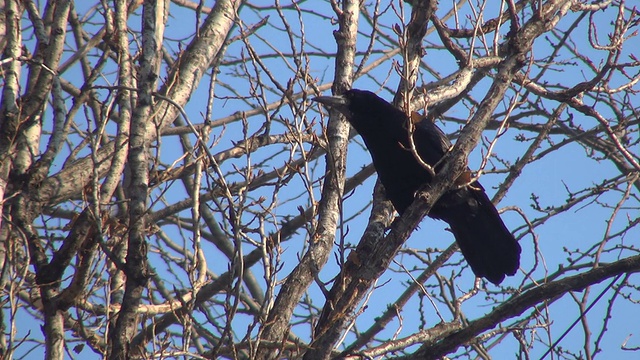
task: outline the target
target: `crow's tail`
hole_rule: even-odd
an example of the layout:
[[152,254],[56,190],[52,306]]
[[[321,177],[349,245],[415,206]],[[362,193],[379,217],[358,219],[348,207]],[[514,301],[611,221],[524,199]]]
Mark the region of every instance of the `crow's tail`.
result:
[[445,197],[455,197],[455,201],[444,201],[448,204],[456,204],[451,206],[440,207],[436,204],[434,217],[440,218],[448,223],[465,258],[477,277],[484,277],[493,283],[498,284],[504,279],[505,275],[514,275],[519,268],[521,248],[513,236],[503,223],[497,211],[480,185],[476,183],[470,188],[461,189],[445,195]]

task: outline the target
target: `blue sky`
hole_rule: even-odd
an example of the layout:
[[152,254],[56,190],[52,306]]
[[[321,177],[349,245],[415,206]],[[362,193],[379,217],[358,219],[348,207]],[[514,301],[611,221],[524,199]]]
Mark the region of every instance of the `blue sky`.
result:
[[[567,190],[576,191],[595,185],[619,173],[611,161],[586,158],[584,148],[573,142],[527,166],[498,207],[517,206],[532,220],[543,215],[532,208],[532,193],[543,206],[559,206],[568,198]],[[550,274],[568,260],[563,248],[583,250],[602,239],[611,210],[586,201],[553,218],[536,230],[540,253]],[[634,353],[620,350],[620,345],[630,335],[629,345],[640,344],[635,331],[637,307],[618,298],[602,347],[604,358],[635,359]],[[411,279],[395,262],[379,281],[367,309],[355,325],[365,330],[385,308],[396,299]],[[228,66],[222,69],[216,91],[214,119],[248,109],[253,105],[231,98],[235,92],[247,96],[250,88],[244,79],[233,72],[240,68]],[[256,50],[273,53],[275,49],[284,53],[291,52],[289,41],[279,38],[282,24],[275,11],[256,12],[245,7],[240,15],[247,26],[266,15],[270,16],[269,24],[257,32],[263,40],[253,37],[249,40]],[[315,53],[317,48],[332,54],[336,47],[332,32],[338,28],[330,19],[322,19],[305,12],[303,18],[306,44],[296,43],[297,49]],[[174,41],[164,43],[170,52],[177,52],[188,43],[195,27],[193,13],[172,4],[165,37]],[[407,248],[421,250],[427,247],[445,249],[454,240],[443,222],[425,219],[406,244]],[[397,322],[389,326],[381,336],[391,336],[399,329],[399,336],[408,336],[416,331],[423,310],[429,328],[439,321],[428,300],[420,304],[415,297],[402,313],[402,326]],[[395,89],[399,78],[393,69],[393,60],[401,62],[401,56],[395,56],[366,76],[355,80],[353,87],[375,91],[388,100],[393,97],[389,91],[380,89],[381,82],[389,89]],[[563,49],[557,60],[566,62],[562,72],[550,71],[539,81],[552,88],[555,83],[571,86],[592,76],[572,54]],[[423,61],[443,78],[457,70],[457,63],[441,46],[437,37],[434,33],[428,37],[429,47]],[[556,339],[579,314],[574,302],[568,294],[547,308],[553,322],[552,339]],[[516,140],[519,134],[531,139],[533,133],[511,128],[499,141],[494,151],[500,158],[513,164],[531,143]],[[308,205],[300,179],[294,179],[278,199],[277,217],[297,213],[296,207]],[[281,280],[295,266],[309,234],[301,231],[283,245]],[[375,176],[358,187],[344,203],[344,219],[349,218],[370,202]],[[310,74],[321,84],[331,82],[335,65],[332,57],[311,55],[309,66]],[[185,108],[192,122],[200,123],[204,114],[209,83],[205,78]],[[353,175],[371,161],[357,136],[349,147],[347,174]],[[240,124],[234,122],[223,129],[214,129],[212,136],[220,139],[212,153],[231,147],[239,138]],[[356,244],[364,229],[369,212],[367,208],[362,214],[346,224],[348,243]],[[266,61],[279,83],[285,83],[294,75],[286,65],[292,61],[275,57]],[[228,269],[228,263],[212,245],[204,244],[210,269],[218,275]],[[172,150],[178,148],[177,137],[164,137],[160,158],[169,165],[182,154]],[[590,49],[587,37],[572,37],[572,44],[598,65],[604,56],[603,52]],[[549,33],[535,42],[533,58],[540,60],[551,53],[550,43],[558,42],[554,34]],[[528,271],[534,262],[533,237],[527,235],[522,238],[522,268]],[[502,345],[489,352],[496,358],[510,358],[517,350],[518,344],[511,335]],[[462,306],[470,319],[489,311],[480,295]],[[614,229],[622,229],[628,218],[637,218],[638,198],[620,212],[614,223]],[[506,175],[501,173],[483,175],[481,181],[491,197]],[[595,15],[594,20],[599,27],[601,40],[606,41],[605,32],[615,11],[611,9]],[[575,328],[562,343],[563,348],[580,349],[584,340],[581,329]],[[370,27],[362,17],[357,50],[365,51],[369,44]],[[608,295],[591,311],[589,318],[594,330],[605,312]],[[446,117],[465,120],[471,116],[467,102],[451,108]],[[457,294],[471,289],[474,278],[468,267],[457,282]],[[523,219],[512,211],[502,215],[506,225],[513,230],[523,226]],[[225,60],[236,60],[246,53],[243,43],[237,42],[230,46]],[[332,256],[319,277],[328,282],[339,270]],[[182,188],[174,185],[164,196],[170,202],[179,201],[187,195]],[[375,52],[365,64],[376,62],[389,47],[383,39],[375,44]],[[301,3],[305,10],[331,13],[328,3]],[[615,206],[622,193],[611,191],[598,198],[600,202]],[[409,270],[420,265],[411,255],[399,255],[396,260]],[[587,130],[598,124],[594,119],[577,115],[572,120]],[[630,37],[621,54],[627,57],[640,45],[637,37]],[[276,115],[291,124],[300,124],[303,119],[295,118],[286,107]],[[310,165],[311,176],[317,180],[323,175],[324,159]],[[312,105],[306,115],[308,121],[316,121],[316,129],[325,120]],[[391,26],[399,21],[390,9],[380,20],[381,27]],[[449,120],[437,123],[446,133],[454,134],[461,126]],[[321,306],[324,298],[318,287],[314,285],[308,290],[316,306]],[[301,30],[294,11],[284,11],[289,23],[298,35]],[[476,100],[481,99],[490,83],[487,79],[471,92]],[[482,151],[480,146],[469,157],[470,166],[474,170],[481,161]],[[569,14],[558,27],[560,36],[576,18],[577,14]],[[246,165],[246,159],[242,158],[224,163],[224,171],[233,172],[232,164],[241,167]],[[506,285],[518,286],[523,280],[523,272],[504,281]],[[624,243],[634,244],[640,236],[636,228],[625,237]],[[257,131],[262,124],[260,117],[249,118],[251,131]],[[238,332],[244,331],[249,320],[241,315],[237,318]],[[542,150],[563,140],[564,136],[554,135],[543,146]],[[520,122],[540,124],[546,122],[546,118],[533,116]],[[308,325],[294,327],[297,336],[309,335]],[[531,352],[532,357],[540,356],[547,349],[539,343]],[[430,82],[438,80],[423,68],[421,81]],[[267,165],[272,166],[287,160],[286,151]],[[538,281],[545,276],[544,267],[539,267],[532,276]],[[133,28],[140,28],[140,16],[132,16],[130,22]],[[539,105],[552,110],[558,103],[543,100]],[[488,167],[503,171],[505,166],[494,160]],[[593,288],[591,298],[605,287],[606,282]],[[619,254],[612,252],[603,257],[604,261],[614,260]],[[485,18],[494,18],[496,9],[487,8]],[[268,152],[255,154],[254,162],[269,156]],[[273,93],[266,93],[269,102],[279,100]],[[492,140],[495,131],[486,131],[483,136]],[[286,146],[274,145],[268,148],[278,152]],[[113,79],[112,69],[107,68],[105,78]],[[173,275],[160,269],[169,282]],[[314,192],[318,200],[321,194],[317,184]],[[613,116],[604,108],[598,108],[606,116]],[[229,175],[229,181],[241,179],[237,175]],[[168,229],[169,234],[178,235],[178,229]],[[587,29],[578,29],[575,34],[586,34]],[[439,310],[448,314],[444,305],[438,304]],[[74,68],[64,77],[72,79]],[[620,78],[611,82],[615,85],[625,80]],[[570,116],[565,112],[560,120],[567,120]],[[449,267],[442,270],[441,275],[448,275]],[[505,35],[509,27],[502,27],[501,34]],[[592,99],[585,98],[585,103],[593,104]],[[284,131],[275,124],[275,131]],[[258,266],[256,276],[262,276]],[[33,331],[40,331],[35,323]],[[502,107],[509,105],[506,98]],[[484,55],[480,47],[479,56]]]

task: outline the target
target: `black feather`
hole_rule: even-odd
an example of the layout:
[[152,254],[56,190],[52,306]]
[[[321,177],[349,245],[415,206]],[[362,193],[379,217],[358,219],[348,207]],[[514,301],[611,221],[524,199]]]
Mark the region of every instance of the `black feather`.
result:
[[[343,113],[363,139],[372,157],[374,166],[389,198],[400,215],[411,205],[418,190],[433,180],[430,173],[421,165],[411,152],[407,126],[409,120],[406,114],[371,92],[353,89],[338,97],[320,97],[313,99]],[[476,181],[469,186],[445,193],[435,204],[429,214],[430,217],[443,220],[448,223],[465,258],[478,278],[483,277],[498,285],[506,275],[514,275],[519,267],[521,248],[504,224],[480,183]],[[433,166],[442,158],[451,145],[447,137],[439,128],[429,121],[421,121],[415,125],[413,141],[417,152],[425,163]]]

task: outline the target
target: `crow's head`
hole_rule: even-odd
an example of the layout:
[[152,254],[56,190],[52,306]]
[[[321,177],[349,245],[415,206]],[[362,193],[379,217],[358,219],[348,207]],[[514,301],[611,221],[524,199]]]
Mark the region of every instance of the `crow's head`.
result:
[[377,113],[379,111],[389,111],[390,106],[393,109],[391,105],[372,92],[358,89],[352,89],[345,92],[344,94],[335,96],[321,96],[310,99],[313,101],[319,102],[327,107],[338,111],[347,117],[351,121],[360,114],[366,114],[370,116]]
[[[406,117],[403,112],[397,109],[392,105],[372,92],[364,90],[352,89],[341,95],[335,96],[322,96],[311,99],[343,114],[360,135],[366,137],[373,131],[380,133],[396,132],[402,130]],[[401,134],[389,134],[394,138],[406,134],[406,130]]]

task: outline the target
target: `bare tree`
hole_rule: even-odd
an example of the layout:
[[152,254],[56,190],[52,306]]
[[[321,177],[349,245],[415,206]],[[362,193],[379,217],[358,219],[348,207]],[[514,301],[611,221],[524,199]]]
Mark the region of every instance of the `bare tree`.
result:
[[[639,84],[638,33],[640,11],[622,1],[543,0],[539,1],[338,1],[138,1],[0,0],[1,67],[0,142],[0,288],[2,292],[0,358],[62,357],[125,359],[146,358],[318,359],[335,358],[617,358],[640,348],[627,319],[640,300],[638,240],[640,236]],[[329,114],[309,98],[330,92],[339,94],[352,87],[374,90],[411,116],[435,122],[456,142],[433,180],[400,219],[386,198],[361,141],[338,112]],[[441,222],[423,219],[435,201],[453,186],[468,165],[486,186],[523,249],[521,270],[499,287],[475,278]]]

